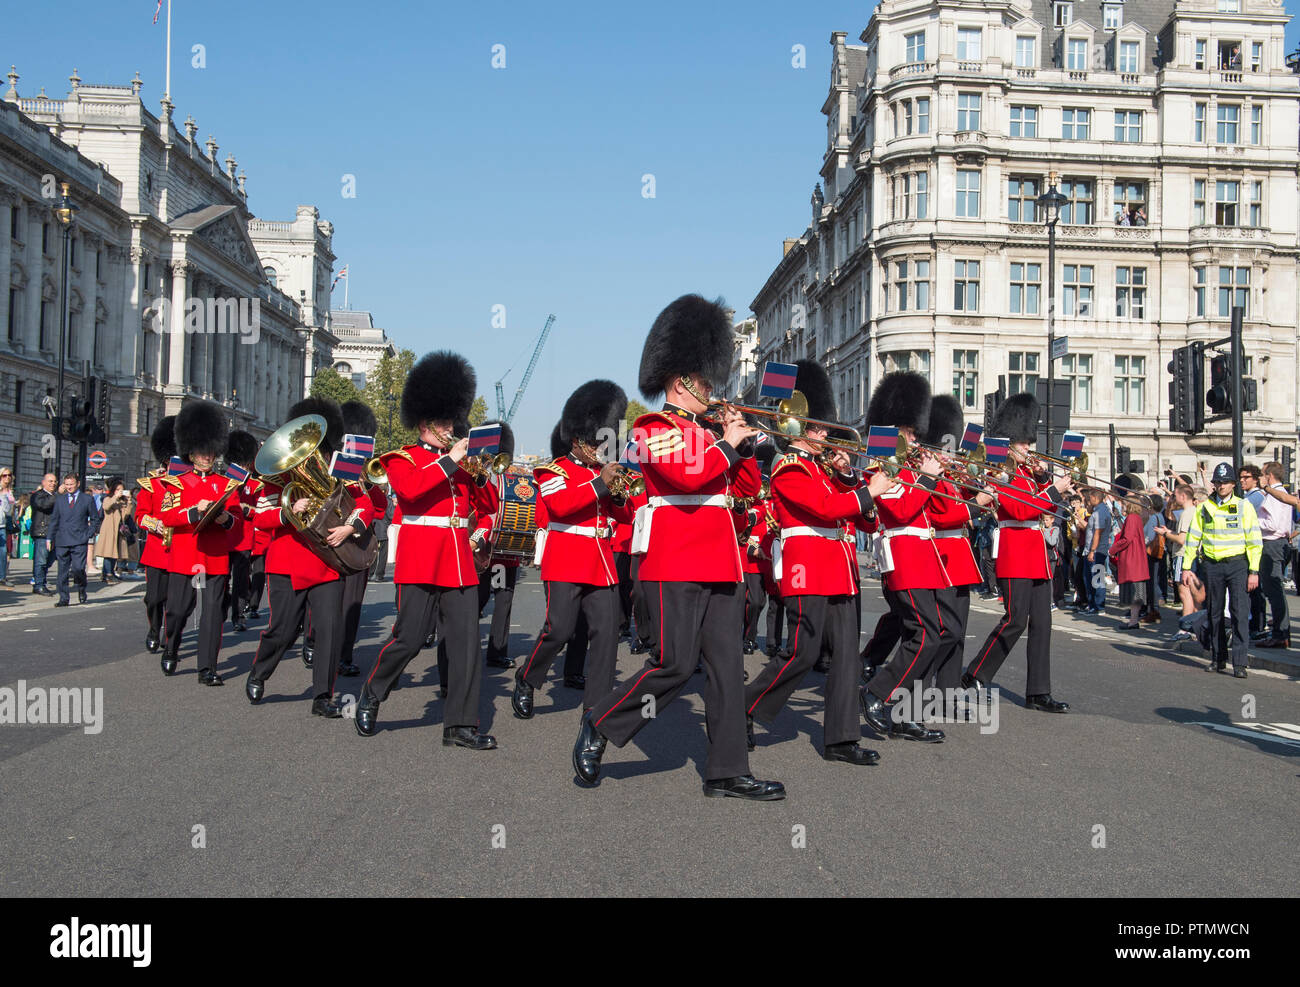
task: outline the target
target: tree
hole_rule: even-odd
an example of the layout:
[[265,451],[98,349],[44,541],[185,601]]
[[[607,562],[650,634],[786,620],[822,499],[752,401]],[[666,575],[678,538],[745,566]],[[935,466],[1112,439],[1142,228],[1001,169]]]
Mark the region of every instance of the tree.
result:
[[630,436],[636,420],[641,416],[648,413],[649,409],[640,402],[634,399],[629,399],[625,416],[625,420],[627,432]]
[[468,420],[471,427],[480,425],[487,419],[488,413],[488,406],[486,400],[480,395],[475,398],[469,414]]
[[363,399],[375,413],[377,421],[376,455],[417,442],[418,436],[415,430],[404,428],[401,423],[401,401],[403,388],[415,360],[415,353],[409,349],[402,349],[395,358],[386,354],[367,376],[367,382]]
[[351,379],[344,377],[332,368],[324,368],[315,373],[310,391],[310,397],[321,398],[332,400],[341,405],[347,401],[362,400],[362,396]]

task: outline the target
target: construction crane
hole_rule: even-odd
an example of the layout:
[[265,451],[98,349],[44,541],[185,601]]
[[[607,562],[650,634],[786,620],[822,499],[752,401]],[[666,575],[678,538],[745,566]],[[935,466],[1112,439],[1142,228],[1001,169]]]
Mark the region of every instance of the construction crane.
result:
[[495,384],[498,418],[507,425],[513,418],[520,405],[524,393],[529,383],[547,337],[556,317],[551,313],[547,318],[536,344],[529,364],[516,391],[509,412],[505,411],[503,383],[513,366]]

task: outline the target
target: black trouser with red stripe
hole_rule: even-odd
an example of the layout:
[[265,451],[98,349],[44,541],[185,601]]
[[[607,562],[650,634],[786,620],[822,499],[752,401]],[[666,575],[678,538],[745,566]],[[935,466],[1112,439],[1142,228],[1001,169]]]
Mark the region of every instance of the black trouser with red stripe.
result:
[[338,668],[341,645],[343,580],[329,580],[304,589],[294,590],[290,576],[279,574],[268,574],[270,616],[267,627],[261,634],[250,677],[257,681],[266,681],[275,670],[284,654],[294,641],[306,607],[310,605],[314,615],[313,626],[316,642],[312,668],[313,682],[313,698],[332,695]]
[[1026,695],[1050,694],[1050,648],[1052,579],[1003,578],[998,581],[1005,602],[1006,612],[975,656],[967,672],[981,683],[989,684],[1022,634],[1028,629],[1027,654],[1028,669]]
[[959,689],[963,665],[965,630],[969,614],[970,600],[970,586],[957,586],[935,591],[943,626],[946,633],[947,645],[937,657],[931,669],[931,678],[934,686],[939,689]]
[[583,704],[587,710],[610,692],[614,685],[618,637],[619,601],[617,585],[599,586],[587,584],[546,581],[547,606],[544,624],[534,648],[515,676],[535,689],[545,684],[547,672],[557,655],[569,642],[574,633],[580,612],[586,616],[588,628],[588,656]]
[[633,616],[633,591],[634,587],[633,564],[633,559],[629,552],[615,552],[614,557],[616,573],[618,580],[618,592],[620,607],[620,620],[618,630],[620,638],[630,633],[631,623]]
[[[199,670],[216,670],[224,619],[223,607],[228,575],[203,574],[196,576],[173,572],[168,574],[164,627],[166,634],[165,652],[174,655],[178,653],[185,625],[197,604],[200,608],[197,657]],[[199,579],[201,585],[196,589],[194,579]]]
[[755,642],[759,617],[768,600],[761,573],[748,573],[744,574],[744,582],[746,598],[745,603],[744,642]]
[[362,694],[385,701],[409,662],[419,653],[429,632],[436,626],[447,644],[449,664],[448,695],[444,706],[443,727],[448,728],[464,726],[477,728],[482,670],[478,646],[477,621],[477,584],[464,587],[441,587],[429,584],[398,583],[397,618],[390,638],[381,650]]
[[742,644],[736,632],[743,620],[744,593],[740,583],[722,582],[712,583],[645,581],[641,582],[657,639],[656,651],[632,677],[596,703],[591,714],[597,731],[619,748],[625,745],[675,698],[689,682],[702,654],[707,676],[703,691],[709,748],[704,768],[704,780],[717,780],[750,774],[745,728]]
[[144,600],[150,633],[161,640],[161,631],[163,624],[170,573],[165,569],[147,565]]
[[643,586],[639,578],[639,568],[642,555],[631,556],[630,576],[633,583],[633,611],[636,629],[636,639],[648,650],[653,651],[656,646],[655,627],[650,615]]
[[228,553],[229,567],[229,577],[228,590],[223,606],[223,614],[228,614],[233,621],[242,619],[243,609],[251,595],[250,578],[251,550],[233,550]]
[[861,653],[862,661],[866,667],[877,668],[885,663],[897,645],[902,635],[902,624],[892,605],[878,620],[872,637]]
[[265,551],[252,555],[250,569],[250,586],[249,605],[255,610],[260,608],[261,601],[266,580],[265,565]]
[[879,668],[866,687],[876,697],[887,703],[898,687],[912,688],[912,683],[922,682],[935,661],[950,644],[950,628],[945,625],[935,589],[885,590],[885,595],[901,626],[901,644],[888,663]]
[[[495,604],[487,648],[487,658],[508,657],[509,622],[518,568],[495,564],[481,573],[477,596],[479,620],[487,603],[494,596],[493,581],[499,584],[495,590]],[[437,664],[440,688],[447,689],[448,666],[447,647],[445,639],[440,639],[437,648]]]
[[791,632],[788,647],[770,660],[745,689],[745,709],[748,714],[765,723],[770,722],[785,705],[804,677],[828,645],[831,659],[825,694],[824,723],[824,744],[855,742],[862,736],[858,713],[857,682],[859,675],[857,638],[856,597],[848,595],[824,596],[800,595],[787,597],[785,601]]
[[342,637],[338,661],[340,665],[353,664],[353,652],[359,626],[368,578],[368,568],[342,576],[341,612],[342,618]]

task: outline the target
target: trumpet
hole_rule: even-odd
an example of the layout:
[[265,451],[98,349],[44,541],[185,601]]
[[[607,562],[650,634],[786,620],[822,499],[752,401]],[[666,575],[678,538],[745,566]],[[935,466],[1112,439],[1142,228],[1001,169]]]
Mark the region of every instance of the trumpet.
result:
[[365,462],[363,477],[365,484],[372,486],[379,485],[387,485],[389,481],[388,476],[379,457],[373,457]]
[[512,464],[512,457],[505,453],[499,453],[494,456],[485,452],[476,456],[467,454],[459,463],[462,469],[481,480],[502,475]]
[[644,477],[637,471],[618,465],[614,476],[609,486],[610,493],[615,497],[638,496],[646,492]]

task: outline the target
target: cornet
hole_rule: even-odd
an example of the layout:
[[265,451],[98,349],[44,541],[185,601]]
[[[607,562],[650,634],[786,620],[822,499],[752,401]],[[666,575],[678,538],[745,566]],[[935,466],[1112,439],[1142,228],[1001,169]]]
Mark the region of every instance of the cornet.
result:
[[645,492],[645,484],[644,477],[638,472],[619,465],[612,481],[609,485],[610,492],[614,497],[639,496]]
[[476,456],[467,454],[459,464],[464,470],[479,479],[485,480],[490,477],[501,476],[512,464],[512,457],[505,453],[499,453],[494,456],[485,452]]

